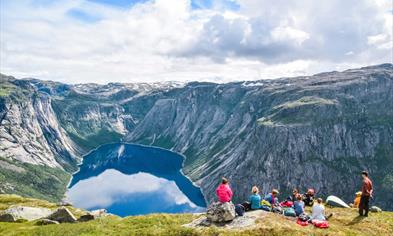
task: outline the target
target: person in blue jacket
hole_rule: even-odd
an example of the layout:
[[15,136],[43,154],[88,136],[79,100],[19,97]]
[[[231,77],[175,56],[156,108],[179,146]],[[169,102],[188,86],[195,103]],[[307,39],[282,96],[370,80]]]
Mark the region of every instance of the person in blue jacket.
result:
[[297,196],[297,200],[294,203],[293,207],[295,211],[296,215],[297,216],[298,216],[304,213],[304,210],[305,204],[302,199],[302,197],[299,193]]
[[276,197],[279,193],[277,189],[273,189],[271,193],[267,194],[264,198],[264,200],[268,201],[271,205],[272,206],[276,205],[280,202],[278,202],[278,198]]
[[252,194],[249,198],[249,202],[251,203],[251,209],[254,210],[258,209],[260,208],[261,196],[259,194],[259,190],[257,186],[253,186],[252,189]]

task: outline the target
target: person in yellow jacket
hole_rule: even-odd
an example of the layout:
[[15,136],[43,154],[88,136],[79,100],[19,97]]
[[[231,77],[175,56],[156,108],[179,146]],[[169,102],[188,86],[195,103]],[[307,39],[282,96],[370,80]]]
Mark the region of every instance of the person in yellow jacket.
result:
[[359,206],[362,192],[360,191],[355,194],[356,196],[354,200],[354,203],[349,205],[351,205],[351,207],[356,208],[360,207]]

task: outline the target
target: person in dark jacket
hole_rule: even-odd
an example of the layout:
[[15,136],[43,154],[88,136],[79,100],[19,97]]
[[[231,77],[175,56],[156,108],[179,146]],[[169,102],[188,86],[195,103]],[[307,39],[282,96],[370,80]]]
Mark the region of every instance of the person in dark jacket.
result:
[[306,193],[303,196],[303,200],[306,206],[313,206],[314,202],[315,193],[314,189],[310,188],[311,189],[308,189]]
[[361,192],[362,192],[359,205],[359,215],[362,216],[368,217],[369,207],[369,201],[371,196],[372,198],[373,190],[373,185],[371,180],[369,179],[367,171],[363,171],[362,174],[363,181],[362,184]]
[[286,199],[293,202],[297,200],[296,198],[299,193],[298,189],[296,188],[294,188],[292,192],[292,193],[293,194]]

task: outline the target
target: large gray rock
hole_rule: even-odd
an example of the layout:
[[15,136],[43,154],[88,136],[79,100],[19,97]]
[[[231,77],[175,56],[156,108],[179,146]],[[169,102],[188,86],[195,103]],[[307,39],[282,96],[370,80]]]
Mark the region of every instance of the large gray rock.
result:
[[3,217],[7,218],[6,214],[12,215],[15,220],[25,220],[30,221],[35,220],[46,217],[52,213],[52,210],[51,210],[47,208],[34,207],[18,206],[11,206],[6,210],[4,211],[5,215]]
[[61,207],[57,209],[57,210],[47,217],[48,219],[60,222],[61,223],[73,223],[77,221],[76,217],[65,207]]
[[207,211],[207,219],[212,222],[226,222],[231,221],[236,217],[235,208],[234,204],[230,202],[223,203],[219,202],[213,202],[209,207]]

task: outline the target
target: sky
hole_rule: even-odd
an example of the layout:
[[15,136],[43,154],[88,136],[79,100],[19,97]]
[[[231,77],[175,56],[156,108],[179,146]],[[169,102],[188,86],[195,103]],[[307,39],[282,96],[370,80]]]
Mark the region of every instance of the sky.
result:
[[20,78],[29,77],[71,83],[146,82],[175,81],[205,81],[220,82],[254,80],[306,75],[335,70],[341,71],[347,69],[370,65],[393,62],[393,0],[215,0],[20,0],[0,0],[0,72]]

